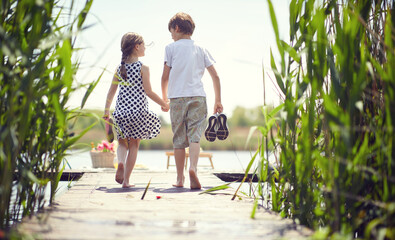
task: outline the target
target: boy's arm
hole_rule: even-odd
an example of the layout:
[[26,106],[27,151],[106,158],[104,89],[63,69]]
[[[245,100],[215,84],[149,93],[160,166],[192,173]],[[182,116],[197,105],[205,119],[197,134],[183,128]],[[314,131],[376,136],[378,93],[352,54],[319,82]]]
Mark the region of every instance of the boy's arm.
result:
[[110,109],[113,99],[118,87],[119,81],[118,76],[117,78],[117,73],[115,73],[112,80],[107,96],[105,106],[104,114],[103,118],[107,118],[109,117],[109,113]]
[[218,112],[218,113],[222,113],[223,109],[223,107],[221,101],[221,91],[220,80],[215,68],[214,69],[214,65],[212,65],[207,68],[207,69],[213,81],[214,90],[215,96],[214,110],[214,114]]
[[168,101],[167,93],[168,89],[169,76],[171,68],[165,62],[162,76],[161,81],[162,93],[162,97],[165,102],[169,102]]

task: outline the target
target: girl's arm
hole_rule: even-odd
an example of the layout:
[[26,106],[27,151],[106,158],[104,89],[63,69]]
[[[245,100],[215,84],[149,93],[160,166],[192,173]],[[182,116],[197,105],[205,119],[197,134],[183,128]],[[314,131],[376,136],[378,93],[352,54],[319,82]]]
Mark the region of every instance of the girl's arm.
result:
[[223,109],[223,107],[221,101],[221,91],[220,80],[218,75],[213,65],[212,65],[207,68],[207,69],[213,81],[214,91],[215,95],[214,114],[218,112],[218,113],[222,113]]
[[148,97],[151,98],[151,99],[162,107],[162,110],[166,111],[169,110],[169,105],[154,92],[152,90],[150,82],[150,78],[149,69],[147,66],[143,65],[142,64],[141,72],[143,84],[144,89]]
[[117,73],[115,73],[107,95],[105,106],[104,114],[103,118],[105,119],[109,118],[109,113],[112,102],[114,97],[117,90],[118,84],[119,84],[119,80],[117,76]]

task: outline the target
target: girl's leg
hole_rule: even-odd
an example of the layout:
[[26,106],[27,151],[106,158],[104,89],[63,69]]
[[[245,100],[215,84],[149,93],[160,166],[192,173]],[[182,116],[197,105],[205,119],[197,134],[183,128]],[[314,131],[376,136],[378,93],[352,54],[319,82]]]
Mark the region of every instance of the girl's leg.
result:
[[190,166],[189,171],[190,181],[190,185],[191,189],[201,189],[201,185],[197,176],[197,166],[199,157],[200,149],[200,143],[190,143],[189,150]]
[[118,161],[118,165],[115,178],[116,182],[120,183],[121,185],[124,179],[124,166],[126,158],[128,151],[128,144],[127,139],[120,139],[118,140],[117,157]]
[[124,176],[122,187],[125,188],[129,188],[134,186],[134,185],[129,183],[129,179],[136,162],[138,150],[139,149],[140,139],[135,139],[131,138],[128,142],[129,148],[129,152],[126,160]]
[[178,148],[174,149],[174,154],[177,172],[177,182],[172,186],[176,187],[183,187],[184,183],[184,178],[185,180],[184,174],[185,156],[185,148]]

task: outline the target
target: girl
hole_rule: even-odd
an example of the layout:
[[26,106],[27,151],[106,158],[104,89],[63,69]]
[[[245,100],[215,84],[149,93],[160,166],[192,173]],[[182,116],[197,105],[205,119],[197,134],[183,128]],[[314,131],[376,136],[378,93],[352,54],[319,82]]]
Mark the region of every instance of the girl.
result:
[[148,109],[148,104],[146,96],[150,97],[152,100],[161,106],[163,111],[169,111],[169,105],[160,98],[157,94],[152,91],[149,77],[149,68],[141,63],[138,59],[145,55],[145,47],[143,38],[139,35],[135,33],[127,33],[122,37],[121,44],[122,58],[121,63],[117,69],[107,95],[107,99],[103,118],[107,121],[109,120],[109,110],[114,96],[120,84],[120,90],[118,94],[115,109],[113,116],[119,145],[117,150],[118,166],[116,173],[115,180],[125,188],[133,187],[134,185],[129,183],[130,176],[135,164],[138,150],[141,139],[150,139],[155,137],[159,134],[161,124],[157,115]]

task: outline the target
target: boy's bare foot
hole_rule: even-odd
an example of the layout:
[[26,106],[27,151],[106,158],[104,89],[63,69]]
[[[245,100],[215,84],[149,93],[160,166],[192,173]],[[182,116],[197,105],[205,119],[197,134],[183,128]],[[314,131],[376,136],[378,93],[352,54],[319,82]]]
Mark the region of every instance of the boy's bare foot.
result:
[[127,188],[136,187],[134,186],[136,185],[132,184],[123,183],[122,186],[122,188]]
[[189,171],[190,181],[190,185],[191,189],[201,189],[201,185],[197,176],[196,172],[194,170],[190,169]]
[[117,183],[122,184],[124,179],[124,165],[121,161],[120,163],[118,163],[117,171],[116,172],[115,179]]
[[178,180],[178,178],[176,184],[173,184],[174,187],[178,187],[182,188],[184,186],[184,182],[185,178],[184,176],[182,180]]

